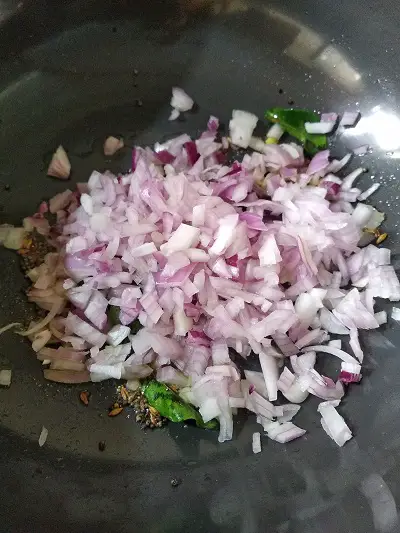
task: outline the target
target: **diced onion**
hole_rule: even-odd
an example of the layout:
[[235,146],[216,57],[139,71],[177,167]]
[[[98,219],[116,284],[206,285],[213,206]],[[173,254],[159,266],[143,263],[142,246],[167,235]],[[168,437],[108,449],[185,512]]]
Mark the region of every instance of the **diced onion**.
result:
[[[129,174],[115,176],[110,172],[92,172],[87,184],[57,194],[24,222],[24,228],[0,227],[0,242],[18,250],[29,231],[35,228],[57,249],[27,273],[32,285],[28,292],[29,300],[49,312],[45,318],[29,326],[21,335],[29,337],[38,360],[50,366],[43,371],[46,380],[68,384],[126,379],[129,390],[138,390],[140,380],[150,376],[179,390],[181,397],[194,406],[205,423],[217,418],[220,426],[219,443],[232,439],[236,409],[253,411],[269,438],[282,444],[302,436],[306,431],[290,422],[309,394],[326,401],[320,404],[323,429],[341,446],[352,434],[335,408],[349,387],[361,380],[363,352],[359,339],[359,330],[377,328],[388,320],[385,311],[374,312],[376,297],[400,302],[400,283],[391,263],[389,250],[370,244],[385,216],[363,201],[379,188],[377,183],[364,191],[353,185],[365,170],[362,166],[342,178],[336,175],[350,160],[351,154],[333,161],[329,150],[318,151],[308,160],[303,148],[293,142],[278,144],[284,127],[274,123],[265,140],[252,136],[259,118],[248,111],[234,110],[229,124],[230,140],[219,137],[219,120],[211,115],[204,132],[194,141],[186,133],[150,148],[134,147]],[[66,151],[61,146],[54,155],[48,173],[59,178],[68,178],[71,168]],[[171,120],[193,108],[194,102],[182,89],[174,87]],[[336,125],[337,115],[323,114],[320,122],[305,124],[308,134],[328,134]],[[321,352],[341,359],[341,369],[326,377],[316,370]],[[111,155],[123,146],[123,141],[111,136],[104,143],[104,155]],[[354,357],[342,349],[342,341],[330,340],[330,335],[347,335]],[[344,113],[341,126],[353,126],[359,114]],[[261,451],[260,433],[253,434],[253,452]],[[227,149],[248,148],[255,150],[238,151],[232,164]],[[237,358],[248,359],[243,380]],[[279,390],[290,403],[275,406]],[[57,219],[56,227],[50,229],[47,210]],[[400,320],[400,309],[392,308],[392,319]],[[247,370],[257,357],[259,367]],[[19,326],[11,323],[0,332]]]
[[397,320],[395,321],[400,321],[400,308],[394,307],[392,309],[391,315],[392,319]]
[[11,385],[12,375],[12,371],[8,369],[4,369],[6,370],[0,370],[0,386],[7,387],[8,387]]
[[337,401],[332,402],[328,401],[329,402],[323,402],[319,405],[318,410],[321,414],[321,424],[326,433],[335,441],[338,446],[343,446],[346,442],[352,438],[352,434],[344,420],[339,414],[335,408],[339,402]]
[[261,437],[259,432],[254,432],[252,436],[252,449],[254,454],[260,453],[261,451]]
[[47,428],[43,426],[39,437],[38,442],[38,443],[41,448],[45,444],[48,437],[48,432]]
[[353,112],[349,111],[351,112],[346,112],[343,114],[339,125],[345,127],[353,127],[358,120],[361,114],[357,111]]
[[320,122],[316,122],[312,123],[308,122],[305,123],[305,128],[307,132],[307,133],[314,134],[327,134],[331,132],[334,128],[335,126],[335,122],[329,121],[322,121]]
[[170,104],[176,111],[180,112],[184,112],[188,111],[192,108],[194,103],[192,99],[184,90],[178,87],[173,87],[172,92],[172,96]]
[[229,126],[231,141],[234,145],[244,148],[248,147],[254,130],[258,121],[258,117],[255,115],[246,111],[238,110],[234,110],[232,113],[232,118],[230,121]]

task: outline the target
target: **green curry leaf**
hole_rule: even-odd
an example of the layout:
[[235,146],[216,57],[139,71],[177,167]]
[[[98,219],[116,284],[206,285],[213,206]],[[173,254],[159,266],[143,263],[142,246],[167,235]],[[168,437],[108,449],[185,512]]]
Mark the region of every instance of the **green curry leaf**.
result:
[[160,415],[174,422],[182,422],[193,419],[198,427],[209,429],[218,429],[219,425],[218,421],[214,419],[206,423],[203,420],[199,412],[192,406],[181,399],[180,396],[166,385],[155,380],[149,380],[141,383],[141,388],[142,392],[146,398],[149,405],[158,411]]
[[144,326],[140,323],[139,319],[135,319],[129,326],[131,329],[131,333],[132,335],[136,335],[143,327]]
[[310,134],[305,131],[305,122],[319,122],[319,116],[315,113],[311,111],[300,109],[288,109],[275,107],[266,111],[265,117],[272,122],[279,123],[281,127],[291,135],[300,141],[304,145],[305,151],[312,155],[318,151],[326,148],[327,144],[327,139],[326,135]]
[[[120,325],[119,315],[120,313],[120,307],[112,305],[108,307],[107,314],[110,326]],[[140,329],[142,329],[142,325],[138,319],[137,319],[128,325],[130,326],[131,332],[132,335],[136,335]]]
[[107,313],[108,319],[111,326],[120,325],[119,314],[121,309],[117,306],[110,305],[108,308]]

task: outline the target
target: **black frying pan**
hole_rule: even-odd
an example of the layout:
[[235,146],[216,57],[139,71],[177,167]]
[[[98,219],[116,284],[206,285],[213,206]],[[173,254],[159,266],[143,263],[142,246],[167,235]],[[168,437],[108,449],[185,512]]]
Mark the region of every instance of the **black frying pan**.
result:
[[[227,123],[233,108],[247,109],[262,117],[265,109],[273,105],[293,105],[327,111],[358,109],[368,118],[357,132],[339,139],[334,149],[339,156],[348,147],[371,141],[376,149],[361,160],[370,170],[362,185],[370,184],[370,174],[381,177],[382,186],[373,202],[389,216],[386,225],[396,267],[398,260],[399,185],[396,149],[400,147],[398,58],[400,5],[396,2],[314,1],[257,2],[250,0],[181,0],[177,2],[119,0],[59,1],[0,1],[0,223],[18,223],[24,216],[33,213],[39,202],[66,188],[64,184],[45,176],[50,153],[62,142],[71,156],[74,181],[85,181],[92,169],[120,171],[130,167],[130,146],[149,143],[186,131],[196,135],[211,112]],[[12,388],[0,391],[1,441],[0,467],[1,491],[0,503],[1,531],[8,533],[50,532],[75,533],[125,532],[360,533],[399,531],[396,505],[400,497],[400,369],[398,324],[392,323],[361,338],[367,354],[363,383],[350,392],[342,410],[356,437],[340,450],[321,429],[315,403],[310,399],[298,417],[299,425],[309,429],[307,436],[286,446],[267,441],[260,456],[251,453],[251,433],[257,429],[253,421],[237,418],[234,441],[219,445],[215,434],[171,423],[161,430],[144,434],[130,417],[107,418],[106,410],[113,398],[115,383],[93,385],[90,407],[78,403],[79,388],[45,383],[39,365],[27,344],[11,332],[0,337],[0,366],[13,368]],[[0,324],[21,320],[31,313],[23,294],[24,282],[15,253],[0,250]],[[198,111],[181,122],[168,123],[170,86],[181,85],[198,102]],[[110,163],[101,154],[102,141],[109,135],[123,135],[128,147]],[[37,442],[43,424],[50,430],[47,443],[40,449]],[[105,451],[99,451],[99,441],[106,441]],[[176,488],[170,484],[173,477],[180,482]]]

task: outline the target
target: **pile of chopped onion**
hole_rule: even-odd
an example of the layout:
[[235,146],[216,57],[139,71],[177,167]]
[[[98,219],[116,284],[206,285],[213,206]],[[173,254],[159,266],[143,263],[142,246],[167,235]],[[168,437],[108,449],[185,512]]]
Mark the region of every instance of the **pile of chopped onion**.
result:
[[[350,384],[360,382],[363,352],[357,331],[376,328],[386,321],[386,314],[374,312],[374,298],[400,299],[400,285],[390,261],[390,250],[369,244],[373,238],[362,229],[376,230],[384,217],[370,205],[356,202],[362,193],[353,183],[364,169],[357,169],[342,179],[338,174],[351,158],[331,159],[328,149],[307,160],[301,146],[293,143],[265,144],[251,137],[257,121],[255,115],[235,110],[230,124],[232,137],[242,147],[253,146],[257,150],[245,155],[241,161],[227,162],[227,140],[218,136],[219,120],[211,116],[206,130],[196,141],[184,134],[152,149],[137,147],[133,151],[131,172],[122,176],[94,171],[86,184],[80,184],[77,193],[68,191],[49,202],[57,218],[56,237],[59,253],[49,254],[44,264],[29,273],[33,285],[28,298],[50,312],[44,320],[28,328],[38,359],[46,365],[45,378],[63,383],[124,379],[137,385],[137,380],[153,374],[158,381],[179,387],[182,398],[198,408],[205,422],[217,417],[220,423],[219,442],[233,438],[233,416],[239,408],[252,411],[269,438],[283,444],[306,433],[291,421],[310,394],[324,401],[320,408],[324,430],[341,446],[352,434],[336,409]],[[261,371],[241,373],[229,356],[232,349],[244,359],[258,357]],[[319,353],[337,358],[337,372],[325,377],[314,368]],[[110,305],[120,307],[120,325],[110,327],[106,316]],[[343,350],[341,340],[330,340],[331,335],[345,336],[352,350]],[[132,336],[129,324],[138,319],[144,328]],[[277,405],[278,394],[290,403]],[[254,452],[261,447],[255,433]]]

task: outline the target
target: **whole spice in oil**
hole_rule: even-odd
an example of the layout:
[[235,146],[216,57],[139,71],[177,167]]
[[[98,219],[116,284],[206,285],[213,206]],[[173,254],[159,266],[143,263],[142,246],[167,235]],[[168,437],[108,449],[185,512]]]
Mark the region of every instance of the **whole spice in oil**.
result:
[[80,392],[79,397],[80,401],[86,406],[90,405],[89,404],[90,393],[89,392],[85,390]]
[[123,407],[115,407],[111,409],[108,414],[109,417],[114,417],[122,413],[123,409]]

